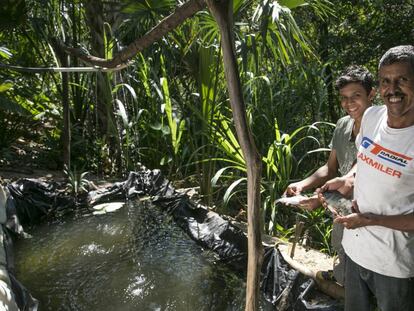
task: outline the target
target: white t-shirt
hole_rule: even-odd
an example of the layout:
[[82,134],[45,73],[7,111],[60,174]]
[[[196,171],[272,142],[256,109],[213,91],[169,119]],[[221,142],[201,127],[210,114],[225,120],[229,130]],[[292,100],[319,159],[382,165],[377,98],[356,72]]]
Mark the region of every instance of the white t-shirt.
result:
[[[361,213],[371,213],[381,215],[397,215],[414,213],[414,126],[398,129],[387,127],[387,106],[375,106],[368,109],[363,116],[360,132],[356,141],[358,150],[357,161],[357,172],[355,181],[354,196],[358,204]],[[360,266],[380,274],[400,278],[414,277],[414,233],[410,233],[378,226],[366,226],[352,230],[345,229],[342,243],[347,255]]]

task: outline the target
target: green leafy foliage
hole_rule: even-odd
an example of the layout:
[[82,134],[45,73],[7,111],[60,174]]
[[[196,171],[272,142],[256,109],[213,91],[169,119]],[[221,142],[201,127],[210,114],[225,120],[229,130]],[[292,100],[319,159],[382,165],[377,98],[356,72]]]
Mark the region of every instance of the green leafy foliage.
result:
[[26,2],[25,0],[2,0],[0,8],[0,31],[5,31],[10,30],[19,25],[25,22],[26,18],[27,11]]
[[332,221],[323,208],[320,208],[313,211],[309,212],[308,211],[298,212],[298,218],[305,223],[305,229],[306,235],[308,240],[307,245],[313,248],[318,249],[330,255],[334,255],[334,251],[331,246],[331,241]]
[[73,169],[69,169],[65,166],[64,171],[65,175],[67,179],[67,185],[66,187],[69,192],[76,198],[81,194],[88,191],[89,181],[86,177],[89,172],[86,171],[80,172],[74,167]]

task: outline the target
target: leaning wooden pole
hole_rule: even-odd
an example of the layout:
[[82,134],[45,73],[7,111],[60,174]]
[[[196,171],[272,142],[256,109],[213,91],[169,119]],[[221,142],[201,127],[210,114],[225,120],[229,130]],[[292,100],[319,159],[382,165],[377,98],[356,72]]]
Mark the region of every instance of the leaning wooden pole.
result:
[[248,202],[248,260],[246,290],[246,302],[245,311],[252,311],[258,310],[259,302],[260,274],[263,257],[263,249],[261,237],[260,212],[260,191],[261,169],[261,159],[256,147],[253,137],[247,121],[246,112],[241,85],[235,52],[235,48],[233,34],[233,7],[232,0],[207,0],[207,4],[219,27],[222,41],[223,60],[229,95],[237,135],[247,166]]

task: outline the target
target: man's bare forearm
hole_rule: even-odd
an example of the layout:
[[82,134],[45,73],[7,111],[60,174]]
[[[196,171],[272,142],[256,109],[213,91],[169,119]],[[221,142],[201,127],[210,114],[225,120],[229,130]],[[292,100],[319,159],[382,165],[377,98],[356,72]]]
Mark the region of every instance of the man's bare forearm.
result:
[[414,214],[404,215],[382,215],[366,214],[368,221],[368,225],[374,225],[381,226],[401,231],[410,232],[414,232]]
[[357,212],[349,215],[335,218],[334,222],[343,224],[347,229],[355,229],[360,227],[369,226],[380,226],[396,230],[407,232],[414,232],[414,214],[402,215],[377,215],[369,213],[361,213]]

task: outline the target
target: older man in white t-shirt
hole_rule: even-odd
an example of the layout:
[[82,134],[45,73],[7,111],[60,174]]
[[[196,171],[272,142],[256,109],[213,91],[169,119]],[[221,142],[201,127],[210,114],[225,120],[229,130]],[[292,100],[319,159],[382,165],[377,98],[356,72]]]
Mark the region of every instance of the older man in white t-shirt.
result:
[[335,222],[343,224],[345,228],[342,243],[346,254],[345,281],[345,311],[373,310],[376,304],[381,311],[414,311],[414,46],[396,46],[385,53],[379,62],[379,91],[385,105],[371,107],[365,112],[358,137],[356,142],[358,150],[357,156],[356,175],[332,180],[323,186],[321,190],[334,189],[344,190],[354,183],[355,212],[347,216],[335,218]]

